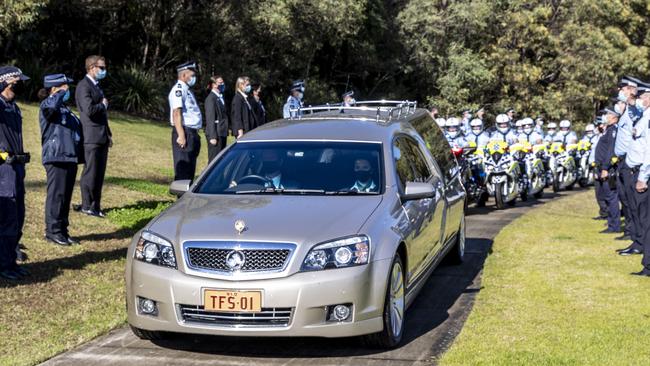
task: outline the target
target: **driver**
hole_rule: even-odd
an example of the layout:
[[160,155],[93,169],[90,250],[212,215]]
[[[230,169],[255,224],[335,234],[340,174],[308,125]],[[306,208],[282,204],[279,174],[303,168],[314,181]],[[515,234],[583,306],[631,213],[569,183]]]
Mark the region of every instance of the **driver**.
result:
[[282,175],[282,166],[284,161],[277,150],[265,150],[262,154],[262,162],[261,175],[268,180],[264,187],[273,187],[277,189],[281,189],[286,188],[283,186]]
[[373,172],[372,166],[369,160],[365,158],[356,158],[354,165],[354,172],[356,177],[356,181],[349,191],[360,192],[377,192],[377,186],[372,178],[374,170]]

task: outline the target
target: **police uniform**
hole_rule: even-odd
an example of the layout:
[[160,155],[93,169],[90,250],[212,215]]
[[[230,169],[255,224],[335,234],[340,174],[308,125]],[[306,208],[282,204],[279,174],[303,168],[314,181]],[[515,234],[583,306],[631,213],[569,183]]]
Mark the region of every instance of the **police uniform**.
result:
[[[69,222],[69,210],[75,181],[79,163],[83,162],[83,136],[81,122],[65,104],[70,95],[70,91],[61,90],[44,99],[40,105],[39,118],[42,146],[42,162],[46,171],[47,183],[47,196],[45,206],[46,240],[59,245],[65,245],[78,244],[76,240],[70,238],[68,230]],[[44,76],[44,88],[60,87],[65,84],[70,84],[74,81],[63,74],[54,74]]]
[[518,135],[518,141],[521,142],[527,142],[533,144],[537,144],[537,142],[541,140],[543,141],[543,137],[538,133],[534,131],[533,131],[529,134],[522,132],[522,133]]
[[[613,174],[612,158],[614,157],[614,145],[617,134],[617,129],[616,125],[609,125],[599,141],[595,153],[595,162],[598,168],[599,175],[602,170],[609,171],[609,175]],[[607,203],[608,211],[607,221],[608,226],[605,232],[620,232],[620,209],[616,190],[616,186],[611,187],[609,178],[601,181],[602,187],[601,193],[603,200]],[[611,113],[619,116],[615,111],[607,110],[606,113]]]
[[[24,185],[25,171],[25,165],[30,159],[29,154],[24,152],[22,133],[22,116],[18,105],[12,100],[7,100],[0,94],[0,277],[13,280],[19,279],[28,273],[16,265],[17,249],[21,236],[25,217],[25,189]],[[21,70],[12,66],[2,66],[0,70],[0,91],[5,90],[10,82],[17,77],[21,80],[28,80]]]
[[459,131],[457,135],[452,138],[447,132],[446,136],[450,146],[455,147],[464,148],[468,146],[468,142],[460,131]]
[[563,132],[565,131],[557,131],[552,138],[552,142],[560,142],[564,145],[566,145],[569,143],[573,143],[577,142],[578,139],[576,133],[573,131],[566,131],[566,133]]
[[[625,198],[628,204],[625,217],[626,226],[630,226],[629,233],[633,242],[630,246],[618,253],[623,255],[640,253],[646,244],[643,240],[643,234],[650,223],[647,222],[650,218],[645,211],[644,203],[647,199],[648,191],[641,193],[636,191],[636,181],[644,179],[639,176],[640,170],[644,162],[647,145],[648,124],[650,123],[650,109],[646,109],[642,114],[641,118],[635,121],[627,117],[628,127],[631,127],[629,133],[630,140],[626,142],[625,159],[620,165],[619,173]],[[638,88],[639,95],[650,91],[650,86],[639,85]]]
[[473,131],[471,132],[465,136],[465,138],[468,143],[470,142],[474,142],[477,146],[477,147],[486,146],[488,143],[490,139],[489,134],[485,131],[481,131],[481,133],[477,134],[476,135]]
[[[594,184],[595,190],[594,188],[596,200],[599,207],[599,216],[595,219],[606,219],[608,210],[607,203],[604,198],[602,187],[602,183],[600,179],[595,179]],[[591,149],[588,161],[590,167],[595,163],[595,153],[601,134],[595,134],[591,141]]]
[[305,89],[304,85],[304,81],[298,80],[293,82],[290,92],[291,93],[283,107],[283,117],[284,119],[300,117],[303,113],[299,110],[303,107],[302,99],[292,95],[294,91],[300,91],[301,95]]
[[[172,127],[172,135],[171,139],[172,143],[174,168],[174,180],[193,180],[195,175],[196,167],[196,161],[200,151],[200,144],[199,131],[202,127],[202,117],[200,109],[195,97],[191,90],[189,85],[179,79],[168,95],[170,110],[170,123]],[[178,133],[174,125],[173,114],[176,109],[181,109],[181,123],[185,133],[186,145],[182,148],[177,144]],[[186,70],[196,70],[196,64],[192,62],[188,62],[177,67],[177,73]]]
[[507,132],[503,133],[497,129],[490,134],[490,141],[503,141],[507,143],[509,145],[511,145],[517,142],[518,140],[516,133],[510,129],[509,128]]
[[[642,223],[638,237],[643,245],[642,271],[636,274],[650,276],[650,191],[646,189],[642,194],[635,190],[638,213],[639,217],[638,222]],[[650,118],[648,115],[650,109],[646,109],[643,115],[643,119],[636,125],[636,134],[643,135],[643,137],[638,139],[644,141],[639,144],[645,147],[641,165],[636,176],[636,181],[645,182],[647,186],[650,182]]]

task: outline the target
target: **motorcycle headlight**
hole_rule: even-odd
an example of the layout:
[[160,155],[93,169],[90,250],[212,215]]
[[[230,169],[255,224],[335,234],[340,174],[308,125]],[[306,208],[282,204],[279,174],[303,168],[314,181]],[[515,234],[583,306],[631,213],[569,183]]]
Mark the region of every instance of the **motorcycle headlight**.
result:
[[147,231],[143,231],[135,249],[134,258],[140,261],[157,265],[173,268],[177,268],[176,260],[174,250],[172,244],[167,240]]
[[304,259],[301,269],[303,271],[310,271],[327,269],[348,267],[367,264],[369,260],[370,252],[370,241],[367,236],[361,235],[337,240],[330,242],[319,244],[313,247]]

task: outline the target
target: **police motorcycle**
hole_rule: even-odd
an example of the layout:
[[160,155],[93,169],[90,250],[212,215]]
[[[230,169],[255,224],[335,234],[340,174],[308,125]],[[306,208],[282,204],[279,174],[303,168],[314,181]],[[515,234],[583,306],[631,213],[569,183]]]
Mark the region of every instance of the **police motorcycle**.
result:
[[592,146],[590,141],[584,139],[579,141],[577,145],[577,149],[576,158],[579,163],[578,166],[578,174],[577,172],[578,179],[577,181],[580,187],[586,187],[594,184],[595,180],[596,173],[596,169],[595,165],[589,163],[591,152],[591,148]]
[[460,165],[462,181],[467,193],[468,202],[475,202],[478,207],[484,207],[489,197],[485,184],[485,180],[486,176],[483,167],[483,158],[484,150],[478,149],[476,143],[471,141],[464,147],[452,146],[452,152]]
[[536,198],[542,198],[543,191],[546,186],[546,175],[543,162],[545,151],[545,144],[533,145],[524,141],[510,146],[511,153],[520,163],[525,174],[522,174],[522,186],[520,194],[522,201],[526,201],[529,195],[532,195]]
[[558,142],[553,142],[550,147],[549,152],[549,169],[552,175],[552,184],[553,192],[558,192],[563,189],[572,190],[578,178],[578,174],[575,158],[577,148],[577,144],[568,144],[565,150],[564,143]]
[[486,176],[485,177],[486,186],[488,194],[495,198],[497,209],[503,209],[507,205],[513,206],[516,202],[517,197],[521,194],[524,187],[522,183],[522,173],[520,164],[509,151],[508,143],[496,140],[489,142],[486,146],[483,156],[483,165]]

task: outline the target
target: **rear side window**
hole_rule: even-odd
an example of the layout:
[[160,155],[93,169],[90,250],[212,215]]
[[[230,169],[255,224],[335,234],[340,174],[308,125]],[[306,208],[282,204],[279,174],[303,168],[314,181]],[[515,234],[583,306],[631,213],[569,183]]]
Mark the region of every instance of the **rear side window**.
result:
[[457,162],[451,151],[451,148],[441,129],[430,116],[427,115],[419,119],[411,122],[411,123],[416,130],[423,138],[427,144],[427,146],[443,173],[447,181],[451,180],[457,172],[458,168]]

